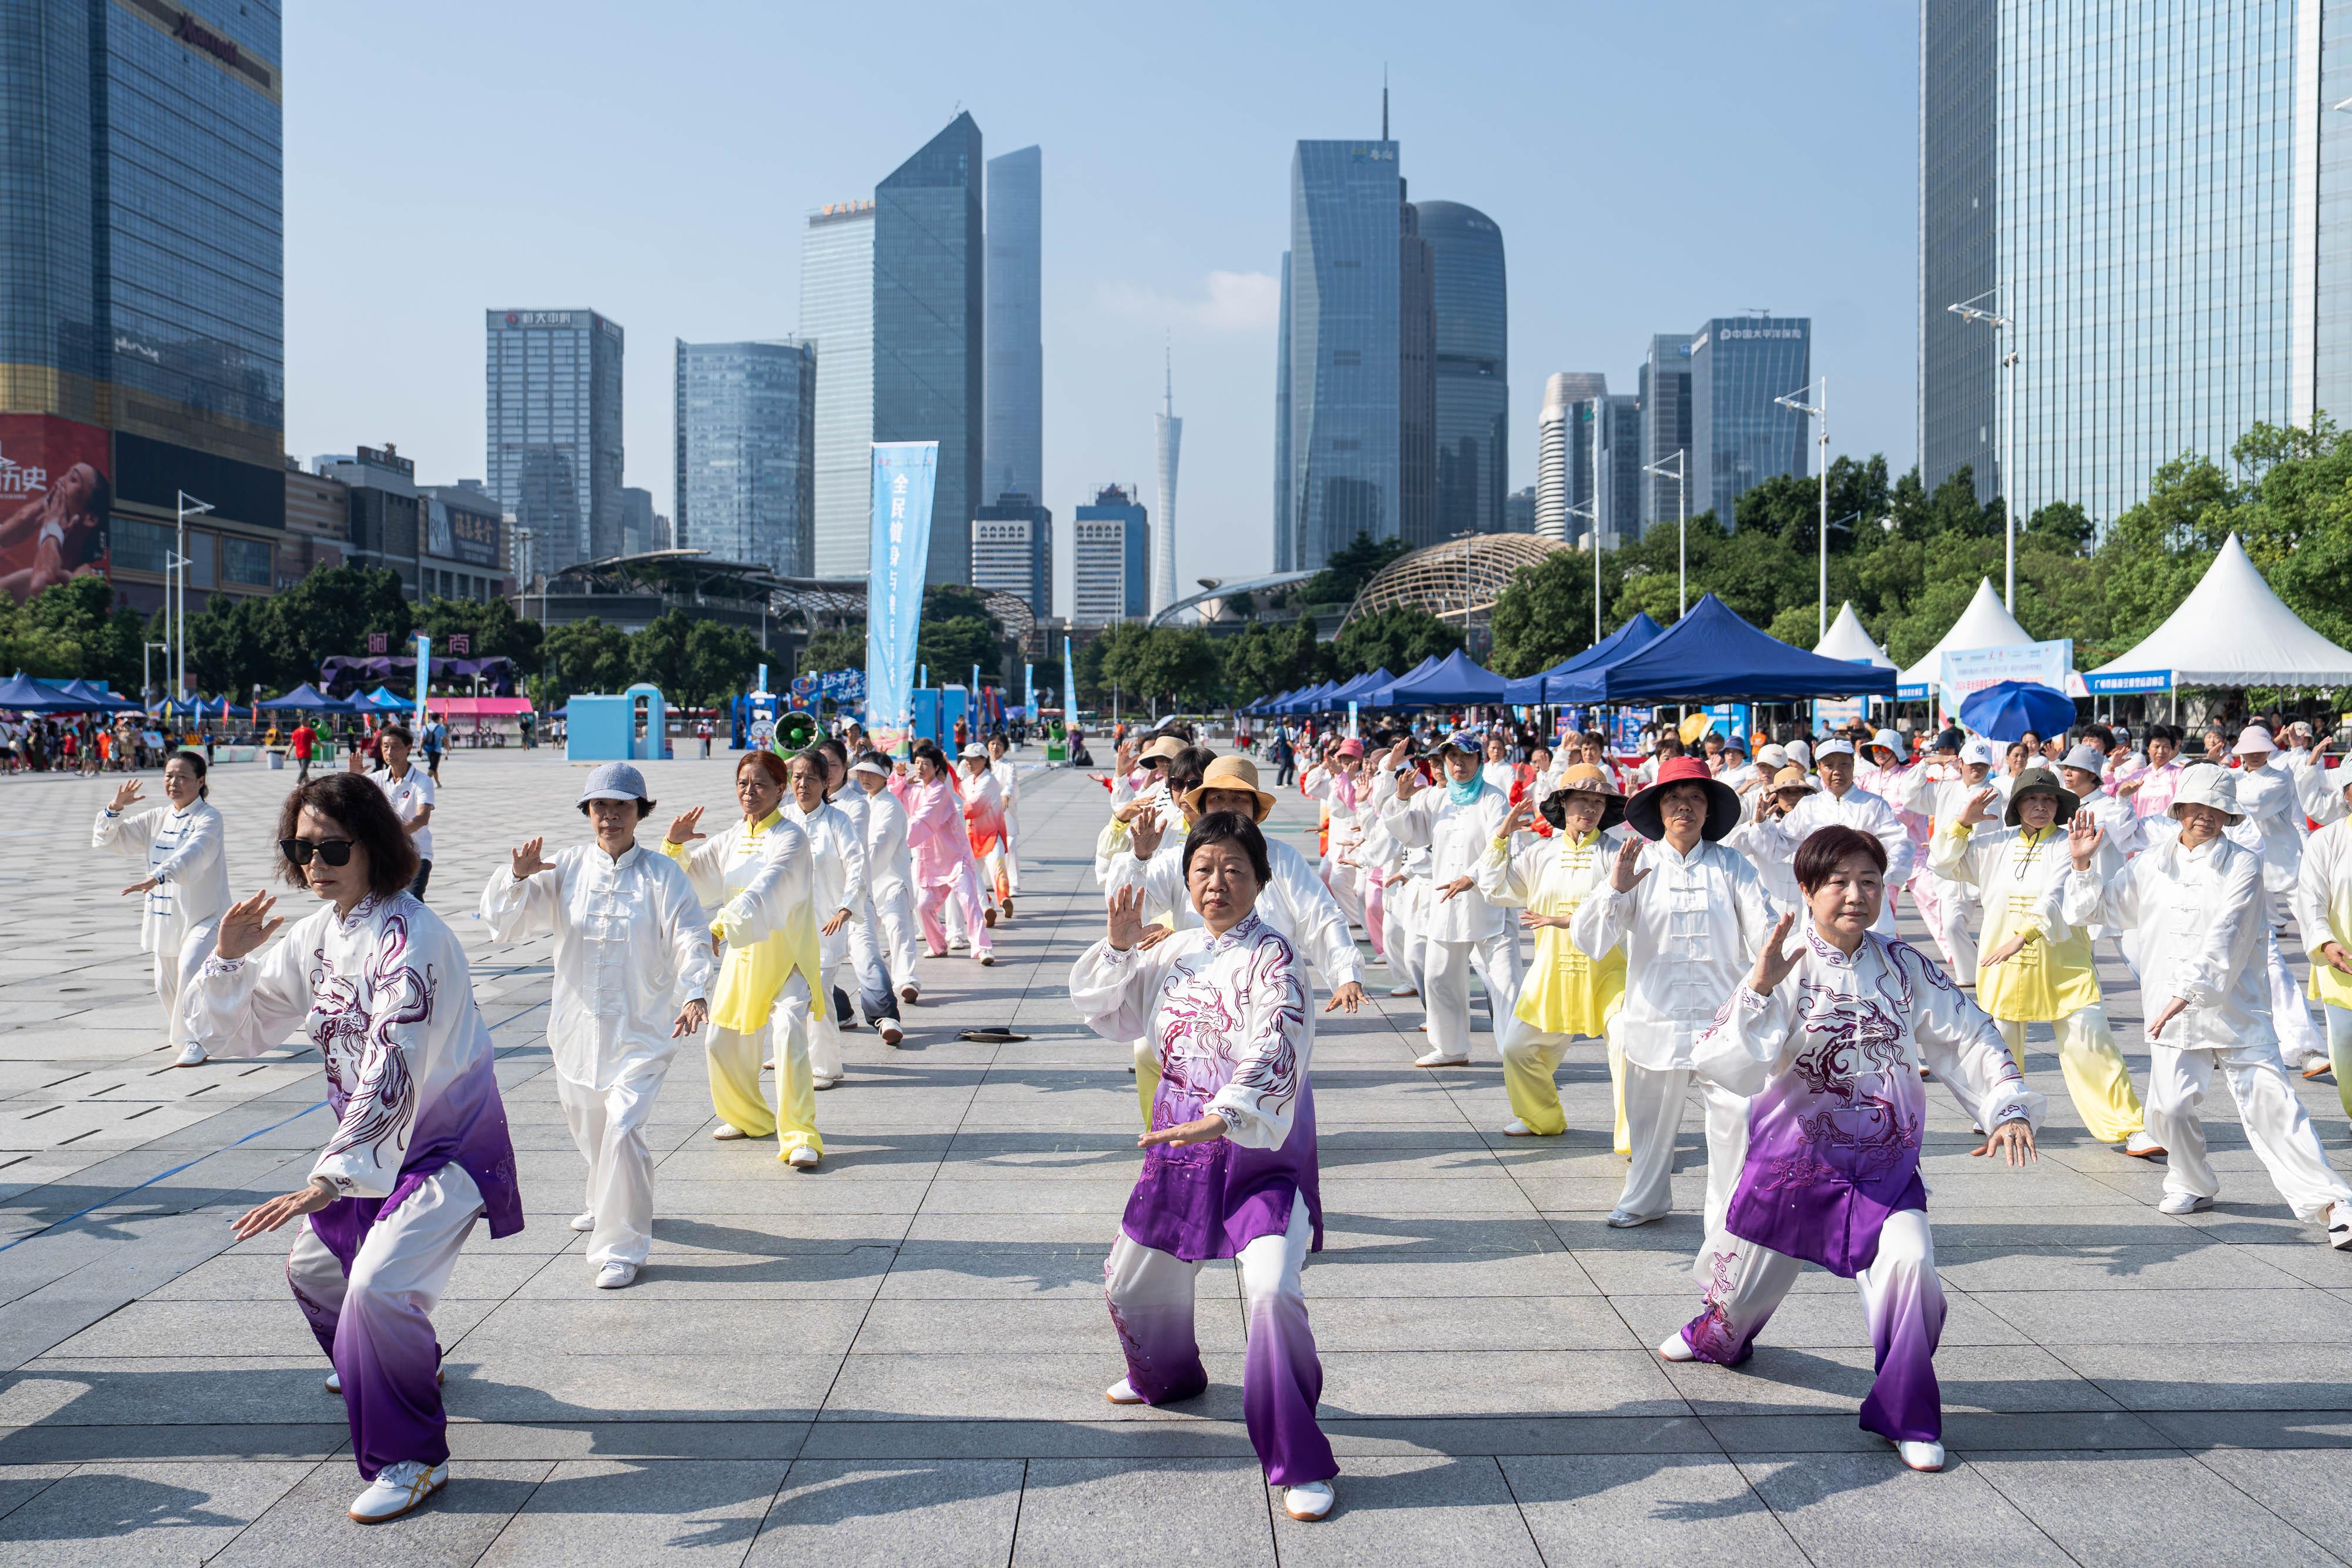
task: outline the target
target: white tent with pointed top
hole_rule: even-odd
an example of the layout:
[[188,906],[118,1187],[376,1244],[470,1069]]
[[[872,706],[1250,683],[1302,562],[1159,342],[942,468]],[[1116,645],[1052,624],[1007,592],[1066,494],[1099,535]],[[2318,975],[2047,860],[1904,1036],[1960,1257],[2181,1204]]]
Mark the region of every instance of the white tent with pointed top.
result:
[[2086,680],[2167,671],[2175,687],[2338,686],[2352,685],[2352,653],[2310,628],[2277,597],[2232,531],[2196,588],[2158,630],[2118,658],[2087,674]]
[[1844,662],[1869,664],[1879,667],[1895,668],[1894,662],[1869,636],[1850,601],[1845,601],[1826,634],[1812,651],[1818,655]]
[[2026,643],[2035,640],[2020,625],[1985,579],[1980,578],[1979,589],[1958,620],[1921,660],[1898,674],[1898,695],[1918,687],[1911,695],[1926,695],[1926,689],[1935,687],[1942,678],[1942,656],[1944,653]]

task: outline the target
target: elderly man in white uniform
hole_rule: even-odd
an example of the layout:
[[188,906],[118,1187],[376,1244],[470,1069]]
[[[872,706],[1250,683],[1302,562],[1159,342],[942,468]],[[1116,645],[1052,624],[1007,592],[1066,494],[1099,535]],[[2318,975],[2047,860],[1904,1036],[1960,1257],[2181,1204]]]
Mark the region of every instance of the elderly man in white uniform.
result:
[[[1811,833],[1832,823],[1853,828],[1877,838],[1889,857],[1884,883],[1890,890],[1910,880],[1915,862],[1914,844],[1902,817],[1886,800],[1855,785],[1854,748],[1849,740],[1832,739],[1822,742],[1815,755],[1815,768],[1822,789],[1805,799],[1776,822],[1759,822],[1758,848],[1792,864],[1796,850]],[[1896,936],[1893,898],[1884,899],[1874,933],[1890,938]]]
[[1426,915],[1424,991],[1430,1047],[1415,1062],[1423,1067],[1466,1064],[1470,1056],[1469,976],[1474,966],[1485,982],[1491,1018],[1497,1026],[1517,993],[1521,979],[1517,935],[1507,914],[1477,891],[1477,874],[1489,843],[1502,830],[1510,810],[1507,796],[1482,779],[1479,741],[1466,731],[1449,737],[1442,748],[1446,783],[1421,790],[1411,775],[1399,776],[1396,799],[1379,814],[1381,824],[1401,845],[1430,848],[1434,903]]
[[[919,994],[915,965],[916,918],[911,890],[912,875],[905,807],[889,789],[890,766],[877,752],[862,753],[851,766],[850,777],[861,798],[865,814],[868,898],[874,913],[873,937],[901,1002],[915,1003]],[[885,1029],[885,1042],[898,1043]]]
[[632,1284],[650,1252],[654,1165],[644,1130],[682,1037],[704,1026],[716,965],[694,887],[682,866],[635,843],[636,828],[652,805],[640,770],[625,763],[605,763],[590,773],[578,803],[595,839],[542,858],[543,838],[534,838],[510,852],[510,865],[491,872],[478,909],[495,941],[509,943],[540,934],[553,936],[553,998],[547,1033],[559,1100],[576,1146],[588,1165],[585,1210],[572,1221],[573,1230],[590,1232],[587,1258],[601,1289]]

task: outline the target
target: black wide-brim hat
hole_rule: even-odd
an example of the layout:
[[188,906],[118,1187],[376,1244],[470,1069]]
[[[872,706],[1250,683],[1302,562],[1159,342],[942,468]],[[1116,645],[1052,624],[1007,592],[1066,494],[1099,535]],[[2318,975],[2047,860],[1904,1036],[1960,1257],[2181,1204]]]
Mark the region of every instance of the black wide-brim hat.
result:
[[2019,801],[2023,795],[2036,789],[2049,790],[2058,798],[2059,805],[2055,825],[2066,826],[2080,805],[2080,797],[2064,788],[2053,769],[2042,766],[2024,768],[2017,777],[2011,791],[2003,821],[2008,827],[2020,826]]
[[1708,841],[1718,841],[1737,827],[1742,810],[1737,792],[1714,777],[1701,759],[1686,757],[1669,759],[1661,768],[1654,782],[1633,796],[1625,808],[1624,821],[1644,838],[1654,841],[1664,838],[1660,802],[1664,792],[1678,784],[1696,783],[1703,787],[1709,800],[1701,838]]

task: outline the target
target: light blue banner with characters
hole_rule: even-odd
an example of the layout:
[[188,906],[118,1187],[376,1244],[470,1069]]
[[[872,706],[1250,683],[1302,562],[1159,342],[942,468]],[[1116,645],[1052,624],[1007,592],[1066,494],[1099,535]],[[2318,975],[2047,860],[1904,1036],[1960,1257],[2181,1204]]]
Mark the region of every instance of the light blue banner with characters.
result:
[[1965,698],[1976,691],[2008,680],[2041,685],[2065,695],[2082,695],[2074,667],[2074,649],[2071,638],[1943,653],[1937,690],[1944,714],[1956,717]]
[[938,454],[938,442],[873,443],[872,526],[870,544],[866,685],[867,733],[878,749],[904,757],[908,744],[918,635],[924,595]]

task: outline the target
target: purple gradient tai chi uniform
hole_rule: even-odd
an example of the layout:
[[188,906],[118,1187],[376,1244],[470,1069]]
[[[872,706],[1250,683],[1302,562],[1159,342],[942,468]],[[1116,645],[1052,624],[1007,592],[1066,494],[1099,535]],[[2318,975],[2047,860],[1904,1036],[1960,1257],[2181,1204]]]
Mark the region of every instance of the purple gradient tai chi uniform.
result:
[[494,1239],[523,1228],[514,1156],[496,1077],[491,1038],[475,1003],[466,956],[451,928],[408,893],[362,899],[345,918],[331,904],[289,926],[270,947],[241,959],[207,958],[193,984],[185,1014],[210,1055],[257,1056],[297,1032],[321,1052],[336,1130],[310,1172],[341,1195],[302,1222],[287,1260],[289,1286],[340,1377],[359,1472],[372,1481],[385,1466],[408,1459],[436,1467],[449,1457],[437,1373],[442,1356],[430,1318],[476,1219],[486,1218]]
[[1857,1282],[1873,1340],[1876,1381],[1861,1408],[1860,1426],[1895,1441],[1939,1441],[1940,1392],[1932,1364],[1945,1314],[1918,1166],[1926,1100],[1918,1069],[1929,1067],[1988,1129],[2018,1118],[2038,1128],[2044,1100],[2026,1086],[1994,1023],[1934,962],[1908,944],[1868,932],[1850,959],[1807,924],[1799,965],[1769,998],[1742,983],[1692,1048],[1698,1076],[1751,1098],[1747,1157],[1723,1222],[1704,1246],[1696,1267],[1706,1307],[1680,1333],[1697,1358],[1732,1366],[1741,1363],[1807,1260]]
[[1244,1423],[1270,1482],[1292,1488],[1333,1478],[1339,1467],[1315,1416],[1322,1379],[1300,1281],[1306,1256],[1323,1243],[1310,1066],[1313,1030],[1303,964],[1286,938],[1253,914],[1218,937],[1203,927],[1180,931],[1147,952],[1096,943],[1075,964],[1070,988],[1078,1012],[1099,1035],[1120,1041],[1145,1035],[1158,1050],[1160,1070],[1150,1124],[1157,1131],[1217,1114],[1228,1124],[1224,1137],[1187,1146],[1150,1148],[1105,1270],[1107,1297],[1134,1391],[1154,1406],[1196,1396],[1209,1383],[1193,1329],[1194,1280],[1204,1260],[1237,1258],[1245,1301],[1247,1345],[1244,1372]]

